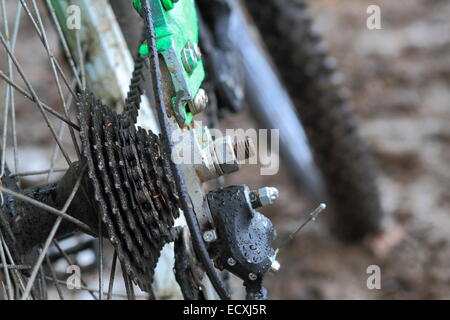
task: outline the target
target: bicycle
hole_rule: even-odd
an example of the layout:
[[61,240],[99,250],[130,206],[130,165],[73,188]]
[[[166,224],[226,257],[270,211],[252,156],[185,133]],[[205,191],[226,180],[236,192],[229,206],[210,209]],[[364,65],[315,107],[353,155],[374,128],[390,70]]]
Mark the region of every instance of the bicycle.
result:
[[[77,11],[70,1],[46,0],[45,4],[65,55],[66,66],[54,55],[37,2],[19,0],[11,36],[8,25],[5,1],[1,1],[5,28],[0,38],[7,55],[7,72],[0,73],[6,87],[3,121],[1,242],[0,254],[7,298],[47,298],[46,281],[54,282],[60,298],[64,298],[55,271],[47,253],[52,244],[69,265],[74,264],[55,239],[80,231],[99,238],[99,290],[84,287],[95,299],[112,298],[116,264],[120,263],[128,299],[135,298],[133,282],[152,299],[159,295],[154,291],[155,269],[161,254],[166,255],[172,250],[168,244],[173,243],[175,278],[185,299],[230,298],[223,276],[215,268],[233,273],[243,280],[248,299],[263,299],[268,296],[261,284],[265,273],[279,268],[271,243],[275,236],[271,221],[255,210],[275,201],[278,195],[272,187],[253,191],[243,184],[205,191],[203,184],[239,170],[239,162],[253,156],[250,140],[234,141],[229,137],[213,139],[208,129],[193,120],[204,113],[212,125],[224,114],[241,110],[244,101],[243,88],[248,87],[247,93],[254,108],[262,114],[263,121],[274,120],[267,127],[283,127],[269,108],[275,99],[283,106],[281,114],[285,116],[295,108],[264,52],[262,43],[247,31],[250,25],[237,1],[152,0],[141,1],[119,2],[129,8],[121,13],[129,25],[119,26],[107,1],[77,1],[78,8],[84,13],[81,30],[69,30],[67,23],[68,15]],[[350,188],[359,198],[354,202],[343,191],[332,189],[331,195],[340,210],[349,216],[343,233],[350,238],[358,238],[379,230],[380,211],[367,150],[360,140],[349,108],[342,108],[347,98],[339,96],[337,114],[329,113],[323,100],[317,110],[308,108],[303,120],[309,130],[317,127],[318,117],[326,115],[322,134],[308,132],[328,187],[334,184]],[[34,102],[56,142],[49,170],[19,173],[14,91]],[[40,98],[14,53],[23,9],[45,51],[63,110],[57,111]],[[289,132],[281,138],[285,153],[299,176],[317,197],[323,198],[323,187],[305,138],[301,138],[304,157],[286,147],[292,144],[292,134],[305,137],[296,116]],[[299,67],[291,56],[288,67],[280,69],[282,77],[293,80],[286,85],[294,97],[296,86],[311,82],[299,95],[307,97],[306,104],[316,102],[317,92],[330,92],[323,99],[334,99],[335,89],[318,87],[313,73],[299,80],[292,75]],[[266,3],[278,10],[258,11],[259,3],[248,1],[247,5],[258,27],[264,30],[264,20],[278,21],[274,14],[287,14],[289,6],[278,5],[275,0]],[[285,26],[281,23],[273,30],[266,31],[266,43],[278,66],[292,43],[288,41],[274,50],[274,41]],[[103,293],[104,237],[112,243],[114,252],[108,292]],[[345,136],[338,143],[337,152],[347,151],[342,157],[329,151],[330,142],[335,140],[325,126],[337,122]],[[47,184],[22,189],[17,178],[37,174],[47,174]],[[9,108],[12,116],[13,174],[6,164],[6,150]],[[180,155],[180,146],[194,149],[200,160],[194,163],[175,163],[174,154]],[[321,66],[327,55],[322,52],[316,54],[297,46],[306,58]],[[140,43],[134,65],[121,29],[131,42]],[[68,170],[56,170],[55,165],[59,152],[67,162]],[[135,25],[140,20],[144,24],[142,40],[137,41],[133,36],[139,28]],[[68,152],[62,140],[68,127],[72,151]],[[310,40],[306,46],[318,43],[318,36],[311,37],[308,27],[304,36]],[[235,38],[237,28],[244,31],[245,43]],[[272,88],[273,97],[262,96],[263,88]],[[267,77],[253,77],[257,69],[265,70]],[[52,182],[55,171],[65,171],[64,176]],[[179,131],[183,139],[174,145],[174,133]],[[329,169],[328,159],[334,159],[338,170]],[[14,66],[25,86],[14,80]],[[44,258],[51,275],[45,275],[42,266]],[[72,80],[65,75],[65,68],[71,70]],[[56,118],[60,125],[59,133],[54,128]],[[311,24],[307,18],[298,28]],[[355,215],[355,211],[366,211],[366,215]],[[335,70],[324,66],[329,75]],[[118,2],[111,1],[117,12]],[[251,63],[256,56],[259,64]]]

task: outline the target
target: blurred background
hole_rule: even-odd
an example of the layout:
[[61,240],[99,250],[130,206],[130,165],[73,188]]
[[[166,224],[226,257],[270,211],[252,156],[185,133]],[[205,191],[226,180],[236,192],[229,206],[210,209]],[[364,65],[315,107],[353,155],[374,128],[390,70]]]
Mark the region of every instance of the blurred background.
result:
[[[359,0],[316,0],[310,2],[317,26],[324,36],[326,45],[337,59],[361,121],[361,130],[377,160],[380,171],[378,182],[383,207],[387,214],[385,232],[358,245],[350,245],[339,242],[328,230],[326,219],[320,218],[302,231],[291,244],[280,251],[279,258],[282,267],[278,274],[268,276],[266,282],[271,298],[280,299],[450,299],[450,35],[450,2],[446,0],[377,1]],[[289,172],[281,161],[281,170],[277,176],[259,176],[259,168],[250,166],[227,178],[227,184],[246,183],[255,188],[264,185],[276,186],[280,192],[279,201],[261,211],[270,216],[280,235],[288,235],[307,218],[308,213],[318,204],[309,202],[291,182]],[[16,107],[18,122],[30,124],[18,131],[18,142],[21,147],[19,171],[31,171],[49,167],[53,158],[56,162],[56,168],[66,168],[66,163],[60,154],[49,160],[49,150],[54,150],[54,144],[43,121],[33,121],[40,115],[27,99],[18,97]],[[48,69],[48,57],[33,50],[44,50],[32,32],[28,35],[22,31],[22,40],[17,45],[18,57],[40,96],[51,106],[59,105],[58,96],[53,92],[52,77]],[[367,30],[367,7],[373,3],[381,7],[382,30]],[[223,127],[258,127],[248,112],[224,120]],[[376,264],[381,268],[381,290],[367,289],[367,267]],[[22,178],[23,187],[59,178],[57,173],[49,177]],[[57,47],[57,36],[49,33],[49,41]],[[32,28],[28,19],[23,19],[23,28]],[[63,141],[69,147],[71,138],[67,132]],[[8,0],[9,13],[13,14],[15,6]],[[0,65],[4,66],[3,50]],[[25,83],[16,80],[23,88]],[[96,277],[92,275],[94,285]]]
[[[303,230],[291,245],[281,250],[280,257],[282,268],[279,274],[269,276],[267,280],[269,291],[274,298],[285,299],[450,299],[450,55],[450,2],[445,0],[376,1],[358,0],[310,0],[312,12],[329,48],[338,61],[340,71],[344,73],[347,86],[351,89],[356,110],[361,120],[361,130],[377,160],[380,173],[378,181],[383,207],[387,215],[384,233],[359,245],[349,245],[338,242],[328,231],[323,217]],[[313,205],[307,202],[289,182],[290,174],[282,165],[278,176],[261,177],[254,172],[244,178],[243,173],[233,178],[233,182],[246,181],[252,185],[274,185],[280,189],[280,199],[273,205],[262,210],[272,218],[280,234],[289,234],[306,218]],[[370,30],[366,29],[367,7],[373,3],[381,7],[382,30]],[[378,265],[381,269],[381,290],[369,290],[366,285],[369,265]],[[229,121],[251,122],[250,117],[236,118]]]

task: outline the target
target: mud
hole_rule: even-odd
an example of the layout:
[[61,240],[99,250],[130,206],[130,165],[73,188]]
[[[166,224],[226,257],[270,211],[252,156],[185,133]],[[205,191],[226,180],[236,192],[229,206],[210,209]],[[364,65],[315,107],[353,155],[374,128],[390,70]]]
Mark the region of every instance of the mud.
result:
[[[339,242],[328,230],[325,218],[307,227],[296,239],[294,243],[280,252],[281,272],[268,278],[266,283],[273,298],[284,299],[450,299],[450,159],[450,33],[450,3],[444,0],[426,1],[412,0],[407,3],[388,1],[356,1],[318,0],[311,1],[318,28],[324,35],[326,43],[337,60],[346,78],[346,83],[353,93],[352,98],[362,122],[362,132],[369,142],[380,169],[379,186],[386,215],[385,232],[376,238],[368,239],[362,244],[349,246]],[[285,183],[290,179],[287,170],[283,169],[277,177],[255,178],[254,174],[232,178],[233,182],[248,180],[256,185],[266,184],[278,186],[282,195],[277,204],[265,211],[272,217],[281,234],[287,234],[303,221],[314,204],[299,196],[299,191],[291,184]],[[382,29],[370,31],[366,27],[366,9],[372,3],[381,7]],[[381,269],[381,290],[367,289],[367,267],[375,264]]]
[[[280,251],[281,272],[268,276],[266,282],[271,298],[280,299],[450,299],[450,293],[450,32],[450,2],[445,0],[412,0],[405,2],[382,0],[375,1],[361,0],[314,0],[312,9],[317,19],[317,26],[324,34],[326,43],[337,58],[361,120],[361,129],[377,159],[380,170],[379,184],[384,209],[387,215],[384,233],[361,244],[351,245],[340,243],[328,230],[326,217],[322,218],[302,231],[291,245]],[[250,167],[228,179],[228,183],[246,183],[253,187],[272,185],[278,188],[282,194],[276,204],[263,210],[271,217],[282,236],[291,233],[317,204],[310,202],[290,180],[289,172],[283,165],[278,176],[260,177],[258,168]],[[25,98],[18,98],[17,120],[29,124],[18,131],[19,153],[19,171],[47,169],[51,162],[50,151],[54,149],[54,144],[43,121],[34,121],[41,116],[35,106]],[[18,57],[43,101],[61,111],[61,102],[51,89],[55,85],[45,55],[37,50],[43,50],[33,32],[23,33],[17,47]],[[382,30],[371,31],[366,28],[366,9],[371,3],[381,6]],[[367,289],[367,268],[372,265],[380,266],[381,273],[381,290]],[[223,126],[248,128],[256,125],[247,112],[227,120]],[[47,181],[46,175],[21,179],[24,187]],[[68,167],[60,153],[56,161],[58,167]],[[67,130],[63,140],[65,146],[72,145]],[[32,29],[28,19],[23,17],[23,28]],[[56,46],[56,35],[49,33],[50,42]],[[51,118],[56,131],[58,122]],[[3,70],[4,58],[2,54],[0,61]],[[76,159],[73,149],[70,153],[72,159]],[[49,180],[57,179],[59,175],[52,175]],[[96,278],[93,274],[91,283],[95,285]],[[12,142],[8,141],[9,155]],[[24,88],[23,81],[16,80]]]

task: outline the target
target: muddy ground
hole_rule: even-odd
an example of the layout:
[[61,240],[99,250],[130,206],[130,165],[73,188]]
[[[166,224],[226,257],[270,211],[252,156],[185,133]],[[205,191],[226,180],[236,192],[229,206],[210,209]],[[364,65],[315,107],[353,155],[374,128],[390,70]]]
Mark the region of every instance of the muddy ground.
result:
[[[446,0],[373,1],[361,0],[314,0],[311,9],[330,49],[339,62],[340,67],[353,94],[352,98],[361,121],[361,131],[369,142],[380,169],[378,183],[386,216],[384,234],[358,245],[341,244],[328,230],[325,218],[309,225],[292,244],[280,251],[281,272],[270,276],[265,282],[273,299],[450,299],[450,60],[450,2]],[[270,208],[264,210],[273,220],[280,234],[286,235],[304,220],[308,213],[317,204],[309,202],[290,181],[289,171],[282,164],[281,171],[276,177],[261,177],[256,168],[250,167],[229,179],[228,183],[247,183],[251,186],[274,185],[281,191],[280,199]],[[40,114],[25,99],[21,98],[17,108],[17,119],[29,124],[18,131],[18,141],[21,146],[19,172],[47,168],[49,164],[48,150],[54,146],[43,123],[34,121]],[[18,46],[19,56],[43,100],[52,105],[58,105],[58,97],[50,91],[51,76],[45,56],[36,54],[30,58],[29,53],[37,47],[31,32]],[[371,3],[381,6],[382,30],[367,30],[366,25],[366,9]],[[381,267],[381,290],[369,290],[366,285],[367,269],[371,264]],[[255,126],[248,113],[230,118],[224,125],[248,127]],[[24,186],[42,182],[41,177],[37,179],[23,179]],[[59,155],[56,166],[66,167],[63,158]],[[31,25],[24,19],[24,28],[32,29]],[[55,35],[49,34],[50,42],[56,42]],[[70,140],[66,138],[63,143],[70,145]]]
[[[266,281],[273,298],[289,299],[450,299],[450,86],[450,2],[443,0],[428,1],[422,0],[406,1],[317,0],[311,1],[318,28],[323,32],[326,43],[338,61],[347,83],[353,94],[353,100],[361,120],[361,130],[369,142],[380,169],[379,185],[383,207],[386,213],[385,233],[360,245],[343,245],[330,235],[324,222],[319,222],[303,231],[291,246],[280,252],[281,272]],[[311,204],[299,198],[293,186],[285,183],[289,180],[288,172],[283,169],[276,178],[263,179],[266,184],[275,184],[281,191],[281,199],[268,211],[281,232],[289,232],[304,219]],[[366,9],[371,3],[381,7],[382,30],[368,30],[366,26]],[[381,290],[369,290],[366,286],[368,265],[378,265],[381,269]],[[257,179],[252,179],[255,184],[262,183]]]

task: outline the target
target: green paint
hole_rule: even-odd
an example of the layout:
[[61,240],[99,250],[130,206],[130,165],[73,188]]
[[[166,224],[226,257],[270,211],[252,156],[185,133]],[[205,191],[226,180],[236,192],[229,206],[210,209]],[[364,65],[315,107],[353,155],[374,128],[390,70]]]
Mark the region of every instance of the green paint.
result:
[[149,52],[149,49],[147,44],[145,43],[143,44],[139,47],[139,53],[142,57],[147,56],[148,56]]
[[166,10],[170,10],[174,8],[174,2],[171,0],[161,0],[162,3],[165,9]]
[[184,111],[183,109],[185,115],[186,121],[185,121],[187,126],[188,126],[192,123],[193,119],[193,117],[194,117],[192,113],[186,111],[186,107],[185,106]]
[[139,12],[137,13],[141,13],[142,9],[142,4],[140,0],[133,0],[133,4],[134,8]]
[[[67,27],[67,20],[68,18],[66,12],[67,9],[71,4],[69,0],[51,0],[51,6],[54,11],[67,42],[71,48],[76,47],[76,32],[79,32],[79,30],[69,30]],[[71,53],[74,57],[75,61],[79,61],[78,50],[72,50]]]
[[[172,82],[175,89],[180,90],[176,86],[184,82],[183,89],[192,101],[196,95],[205,77],[204,67],[201,59],[188,59],[192,72],[187,72],[184,66],[182,57],[184,49],[189,42],[198,44],[198,21],[195,4],[195,0],[182,0],[178,1],[168,0],[133,0],[134,6],[139,13],[143,7],[141,1],[149,1],[152,11],[158,52],[164,56],[167,67],[171,74]],[[179,125],[189,125],[192,120],[192,114],[183,110],[177,110],[179,114],[185,116],[185,123]],[[174,50],[175,50],[176,61],[169,61],[164,54],[167,50]],[[140,48],[140,54],[147,55],[149,51],[147,45],[143,44]],[[175,68],[180,65],[182,68]],[[176,62],[177,66],[172,65]],[[186,109],[185,105],[182,109]],[[177,108],[177,106],[172,107]]]

